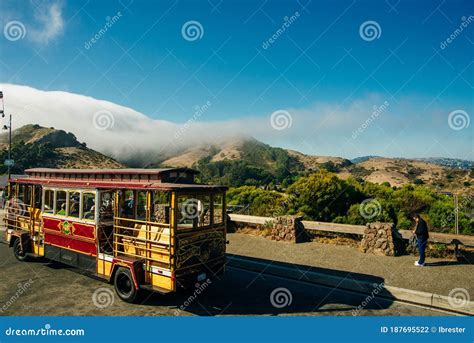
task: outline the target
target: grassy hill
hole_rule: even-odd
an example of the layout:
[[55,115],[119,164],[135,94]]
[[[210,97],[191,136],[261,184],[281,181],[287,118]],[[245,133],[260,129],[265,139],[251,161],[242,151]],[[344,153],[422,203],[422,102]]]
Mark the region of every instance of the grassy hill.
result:
[[[232,186],[249,185],[267,185],[272,186],[291,183],[298,174],[304,170],[304,165],[295,158],[289,155],[287,151],[283,149],[273,147],[253,139],[246,138],[239,140],[235,140],[222,146],[212,145],[205,150],[206,154],[201,154],[198,159],[190,160],[187,165],[200,171],[200,180],[203,182],[219,183]],[[190,150],[183,155],[187,157],[193,155]]]
[[409,159],[392,159],[388,158],[374,157],[353,165],[338,175],[342,178],[347,178],[350,176],[361,178],[366,181],[381,184],[388,182],[391,186],[395,186],[399,187],[408,184],[425,185],[435,190],[442,191],[468,193],[474,189],[474,176],[472,170],[464,169],[454,168],[424,161]]
[[202,181],[206,182],[221,183],[232,186],[249,185],[287,186],[298,177],[321,169],[325,169],[336,174],[341,179],[355,178],[359,180],[399,187],[410,184],[423,185],[438,191],[469,193],[474,189],[474,173],[469,169],[465,169],[439,164],[437,159],[415,159],[387,158],[370,156],[350,161],[341,157],[307,155],[297,151],[272,147],[252,138],[234,138],[222,142],[190,148],[165,159],[160,166],[183,166],[192,167],[200,171]]
[[[307,155],[297,151],[273,147],[250,137],[239,136],[208,144],[203,144],[178,151],[168,151],[164,154],[147,160],[156,160],[145,167],[191,167],[200,171],[200,181],[207,183],[217,183],[232,186],[267,186],[273,189],[284,189],[300,177],[322,169],[335,173],[339,178],[347,180],[351,177],[359,180],[399,187],[410,184],[426,186],[437,191],[472,193],[474,189],[474,173],[471,169],[458,167],[462,161],[457,161],[452,165],[443,165],[446,159],[409,159],[374,157],[369,156],[351,161],[339,157]],[[27,125],[13,131],[13,156],[15,160],[14,173],[21,173],[24,169],[34,167],[83,168],[116,168],[125,167],[122,163],[89,148],[85,144],[78,141],[74,134],[58,129],[42,127],[38,125]],[[8,134],[3,132],[0,136],[0,172],[5,172],[6,168],[2,163],[7,158]]]
[[[119,168],[124,166],[111,158],[91,149],[87,148],[86,144],[78,141],[74,134],[52,128],[47,128],[36,125],[26,125],[12,132],[12,158],[16,161],[12,169],[12,173],[21,173],[26,169],[34,167],[69,168]],[[5,173],[7,169],[3,162],[7,158],[8,144],[8,133],[4,133],[0,135],[0,172]]]

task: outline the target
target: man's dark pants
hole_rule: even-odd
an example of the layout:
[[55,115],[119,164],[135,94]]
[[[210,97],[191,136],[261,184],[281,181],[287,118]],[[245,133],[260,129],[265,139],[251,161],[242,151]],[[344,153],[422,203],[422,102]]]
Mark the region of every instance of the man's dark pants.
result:
[[425,251],[427,244],[427,239],[425,238],[418,238],[417,241],[419,253],[419,259],[418,263],[420,264],[424,264],[425,262]]

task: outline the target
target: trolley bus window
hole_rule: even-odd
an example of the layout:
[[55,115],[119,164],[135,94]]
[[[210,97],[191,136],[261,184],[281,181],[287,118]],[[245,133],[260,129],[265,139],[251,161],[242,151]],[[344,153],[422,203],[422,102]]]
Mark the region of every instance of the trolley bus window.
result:
[[52,190],[45,190],[45,196],[43,212],[52,214],[53,213],[54,203],[54,191]]
[[69,207],[68,216],[76,218],[79,218],[80,200],[80,193],[78,192],[68,192],[69,194]]
[[14,188],[13,194],[16,195],[17,200],[22,201],[23,201],[24,197],[24,186],[19,184],[17,184],[13,186]]
[[211,199],[210,195],[206,195],[198,197],[199,202],[198,203],[198,210],[199,214],[198,221],[198,227],[202,227],[210,225],[210,220],[211,216],[210,205]]
[[31,196],[30,187],[26,185],[20,184],[21,185],[17,185],[18,189],[18,200],[22,203],[28,205],[30,204]]
[[95,217],[95,194],[93,193],[86,193],[88,192],[82,194],[83,207],[82,218],[86,220],[89,220],[94,221]]
[[190,196],[182,195],[178,197],[178,229],[187,229],[206,226],[210,224],[210,196],[208,195]]
[[161,191],[153,191],[153,209],[152,213],[151,220],[158,223],[169,224],[169,220],[170,198],[170,193]]
[[178,196],[178,210],[177,214],[178,222],[178,229],[193,228],[195,223],[194,218],[196,218],[197,208],[197,201],[193,201],[193,199],[187,196]]
[[56,194],[56,205],[55,209],[56,213],[54,214],[65,216],[66,214],[66,191],[57,191]]
[[100,208],[99,213],[101,221],[102,220],[113,219],[113,192],[102,192],[104,193],[100,193]]
[[124,202],[123,200],[122,211],[122,215],[126,218],[132,218],[134,217],[135,209],[134,192],[130,190],[128,190],[124,192],[123,196]]
[[38,209],[41,208],[41,197],[42,195],[41,190],[41,186],[35,185],[34,188],[34,207]]
[[10,187],[7,187],[7,197],[6,197],[8,200],[14,198],[12,197],[16,197],[16,184],[12,183],[11,182]]
[[24,203],[28,206],[31,206],[32,194],[32,186],[26,185],[24,185],[25,192],[24,201],[23,199]]
[[137,219],[140,220],[146,220],[147,198],[147,192],[143,191],[139,191],[141,192],[138,192],[137,209]]
[[213,206],[214,212],[214,224],[222,224],[224,215],[223,210],[223,198],[222,193],[215,193],[214,196]]

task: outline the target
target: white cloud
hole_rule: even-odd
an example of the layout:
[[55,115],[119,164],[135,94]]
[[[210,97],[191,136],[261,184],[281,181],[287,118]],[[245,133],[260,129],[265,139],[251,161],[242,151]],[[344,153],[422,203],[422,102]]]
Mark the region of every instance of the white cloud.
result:
[[[446,119],[450,110],[439,108],[422,112],[426,102],[419,99],[400,99],[398,104],[389,101],[390,105],[353,140],[352,135],[373,113],[373,107],[382,105],[386,100],[383,96],[374,94],[342,106],[337,103],[318,102],[308,109],[286,108],[292,117],[292,126],[284,130],[275,130],[270,123],[271,113],[253,117],[211,122],[205,121],[206,113],[187,124],[153,119],[132,109],[109,102],[81,95],[60,91],[44,91],[29,87],[10,84],[0,84],[0,89],[4,94],[6,114],[14,114],[14,129],[26,124],[33,124],[65,130],[74,133],[80,141],[86,142],[89,147],[123,160],[136,159],[154,162],[158,156],[191,146],[207,144],[243,134],[252,136],[267,143],[316,155],[332,155],[346,157],[366,155],[417,157],[442,156],[473,159],[472,136],[468,130],[456,131],[450,129]],[[467,112],[472,113],[472,108],[468,108]],[[211,104],[209,111],[214,110]]]
[[[9,84],[0,84],[0,90],[4,90],[5,112],[13,114],[13,126],[17,128],[26,124],[37,124],[47,127],[53,127],[74,133],[80,141],[86,142],[89,147],[121,159],[134,158],[159,154],[203,143],[203,137],[202,132],[206,132],[206,141],[217,140],[221,137],[227,137],[236,132],[231,126],[218,124],[207,124],[195,122],[186,127],[184,125],[162,120],[154,120],[132,109],[109,102],[81,95],[59,91],[44,91],[29,87]],[[176,132],[182,132],[185,127],[185,131],[176,138]]]
[[28,38],[35,42],[42,44],[47,44],[62,34],[65,26],[62,14],[62,6],[58,3],[54,3],[37,5],[34,11],[34,15],[37,23],[28,27]]

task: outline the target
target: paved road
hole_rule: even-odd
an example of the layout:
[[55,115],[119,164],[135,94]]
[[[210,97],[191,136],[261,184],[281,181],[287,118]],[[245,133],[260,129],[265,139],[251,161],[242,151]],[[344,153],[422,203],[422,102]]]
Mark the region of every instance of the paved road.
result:
[[[59,264],[52,264],[45,261],[27,262],[18,262],[5,244],[0,244],[0,271],[1,275],[0,292],[0,315],[133,315],[137,316],[152,315],[326,315],[353,315],[353,310],[364,302],[365,297],[274,277],[263,276],[253,273],[230,268],[222,279],[214,281],[197,298],[184,305],[192,293],[182,293],[164,296],[156,294],[145,293],[141,304],[128,304],[121,301],[112,293],[113,287],[104,282],[82,274],[76,269]],[[420,316],[445,315],[445,313],[405,304],[373,299],[357,315],[413,315]],[[284,303],[291,296],[291,303],[280,308],[274,307],[270,300],[272,292],[279,287],[285,288],[290,292],[287,298],[281,297]],[[94,303],[94,292],[100,292],[103,296]],[[103,304],[110,303],[111,298],[113,302],[108,306],[101,308]],[[176,311],[181,306],[185,306],[184,310]]]

